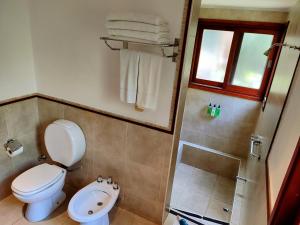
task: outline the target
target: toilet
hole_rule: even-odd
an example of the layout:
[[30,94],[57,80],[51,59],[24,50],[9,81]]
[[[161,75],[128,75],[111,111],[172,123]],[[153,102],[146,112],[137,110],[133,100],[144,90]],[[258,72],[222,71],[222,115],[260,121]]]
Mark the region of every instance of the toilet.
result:
[[[26,171],[15,178],[11,185],[11,188],[14,196],[21,201],[27,204],[25,215],[26,219],[32,222],[41,221],[50,215],[56,208],[62,204],[66,197],[65,193],[62,191],[65,181],[67,170],[58,166],[45,163],[34,167]],[[46,127],[44,138],[47,151],[52,160],[65,166],[68,167],[73,165],[80,160],[81,160],[85,152],[86,146],[84,134],[78,125],[73,122],[66,120],[57,120]]]
[[114,183],[112,183],[111,179],[106,179],[98,178],[97,180],[91,183],[79,191],[74,195],[69,203],[68,208],[68,213],[71,218],[82,225],[109,225],[109,219],[108,214],[114,205],[119,195],[120,189],[118,185]]

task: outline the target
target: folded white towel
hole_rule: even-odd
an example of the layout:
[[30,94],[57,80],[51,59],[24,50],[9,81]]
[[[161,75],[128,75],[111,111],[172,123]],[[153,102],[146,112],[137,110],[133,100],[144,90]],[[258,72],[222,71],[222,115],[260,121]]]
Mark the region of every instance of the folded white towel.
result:
[[139,108],[146,108],[155,110],[157,106],[158,99],[160,87],[162,64],[163,59],[162,56],[148,53],[140,52],[139,55],[140,58],[139,63],[139,71],[137,91],[137,95],[136,106]]
[[133,50],[122,49],[120,52],[120,97],[121,101],[135,105],[137,109],[151,109],[155,110],[157,106],[160,85],[162,65],[163,58],[158,55],[147,53],[132,51]]
[[107,21],[106,24],[106,28],[109,29],[127,30],[136,31],[140,31],[153,33],[168,32],[169,32],[168,26],[166,24],[162,25],[156,25],[141,23],[137,22],[119,21]]
[[135,38],[150,41],[160,43],[168,43],[170,42],[169,33],[167,32],[162,32],[155,34],[155,33],[136,31],[125,30],[113,29],[108,29],[108,34],[114,36],[119,36],[124,37]]
[[131,51],[126,49],[121,49],[120,52],[120,97],[121,101],[134,104],[136,103],[137,87],[138,72],[139,62],[139,53],[135,51]]
[[109,21],[124,21],[139,22],[148,24],[157,25],[167,24],[167,22],[159,16],[147,14],[136,13],[132,12],[127,12],[129,13],[112,13],[107,16],[106,20]]

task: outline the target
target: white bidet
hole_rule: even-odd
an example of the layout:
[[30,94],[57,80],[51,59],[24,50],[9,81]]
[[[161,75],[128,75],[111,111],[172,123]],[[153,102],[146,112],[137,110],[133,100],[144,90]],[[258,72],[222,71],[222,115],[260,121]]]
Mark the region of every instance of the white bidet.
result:
[[85,187],[79,191],[74,195],[69,203],[68,208],[68,213],[70,217],[74,220],[78,222],[82,225],[109,225],[108,213],[114,205],[119,195],[120,189],[118,185],[112,184],[109,180],[103,179],[97,179],[97,181],[93,182]]

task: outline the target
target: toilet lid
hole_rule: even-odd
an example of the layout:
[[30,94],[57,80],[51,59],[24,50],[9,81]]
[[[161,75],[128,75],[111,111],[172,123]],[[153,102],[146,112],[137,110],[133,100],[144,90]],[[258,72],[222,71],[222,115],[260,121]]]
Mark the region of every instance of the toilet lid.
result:
[[36,192],[49,186],[56,182],[62,175],[63,177],[64,169],[61,168],[57,166],[45,163],[40,165],[39,165],[32,168],[26,171],[20,175],[13,181],[12,185],[12,189],[16,192],[22,193],[25,194]]

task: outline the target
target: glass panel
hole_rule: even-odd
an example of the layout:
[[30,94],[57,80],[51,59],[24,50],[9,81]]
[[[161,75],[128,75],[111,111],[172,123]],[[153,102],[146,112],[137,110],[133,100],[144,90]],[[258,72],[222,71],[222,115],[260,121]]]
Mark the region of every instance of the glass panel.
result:
[[226,67],[229,55],[233,36],[233,31],[225,31],[211,30],[205,29],[203,33],[200,54],[197,71],[196,78],[219,82],[223,82],[225,75]]
[[263,53],[271,46],[273,39],[273,35],[263,34],[248,33],[244,33],[241,47],[239,55],[235,72],[233,76],[232,83],[234,85],[246,87],[250,88],[259,89],[261,85],[267,61],[267,57]]

